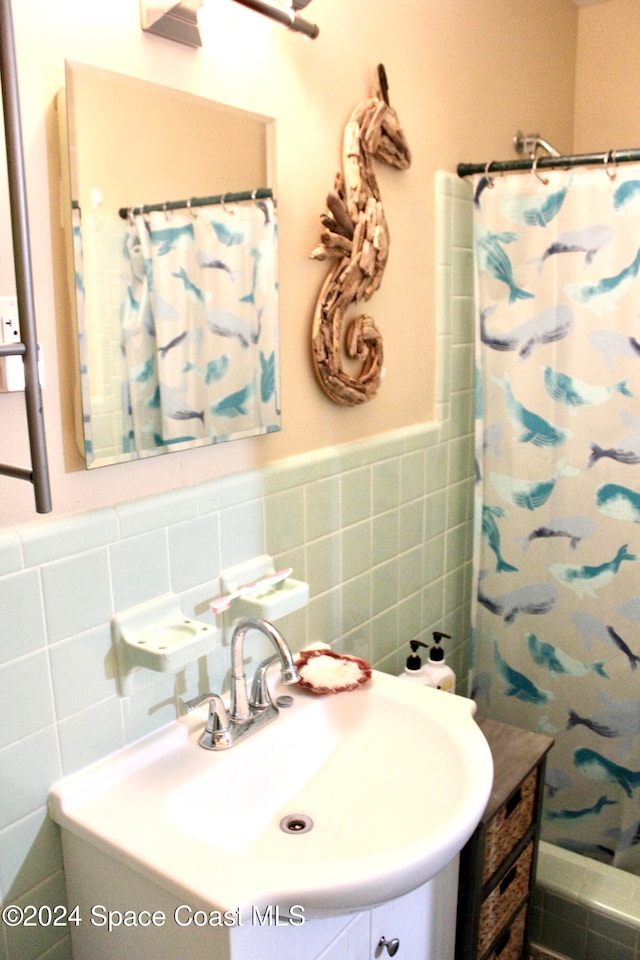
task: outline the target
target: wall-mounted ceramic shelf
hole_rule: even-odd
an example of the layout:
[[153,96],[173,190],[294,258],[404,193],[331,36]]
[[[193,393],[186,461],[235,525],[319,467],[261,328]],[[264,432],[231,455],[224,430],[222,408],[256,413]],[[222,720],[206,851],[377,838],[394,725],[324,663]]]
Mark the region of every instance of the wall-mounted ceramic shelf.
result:
[[178,595],[165,594],[116,615],[112,621],[112,637],[116,658],[121,695],[129,694],[132,674],[141,668],[159,672],[176,672],[188,663],[211,651],[219,639],[219,631],[215,626],[185,616],[180,607]]
[[222,589],[225,594],[232,594],[249,584],[255,584],[255,589],[251,594],[240,597],[231,601],[231,613],[234,618],[247,617],[258,617],[271,621],[281,618],[307,605],[309,601],[309,588],[308,583],[287,577],[274,584],[268,584],[264,589],[260,589],[260,580],[275,573],[275,566],[272,556],[262,555],[253,559],[224,570],[221,574],[220,580]]

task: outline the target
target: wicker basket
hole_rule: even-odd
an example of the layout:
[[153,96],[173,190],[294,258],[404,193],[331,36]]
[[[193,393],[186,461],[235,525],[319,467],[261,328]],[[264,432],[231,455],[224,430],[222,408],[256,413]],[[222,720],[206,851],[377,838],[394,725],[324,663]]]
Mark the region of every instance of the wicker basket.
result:
[[511,925],[499,938],[486,960],[520,960],[524,945],[526,926],[527,905],[525,903]]
[[509,801],[499,810],[486,831],[483,873],[483,884],[491,877],[497,868],[514,848],[526,832],[533,820],[537,787],[538,770],[536,769],[527,778]]
[[515,863],[484,901],[481,909],[478,942],[478,956],[482,956],[499,933],[507,921],[515,912],[517,907],[526,897],[530,886],[532,861],[534,846],[533,840],[524,850]]

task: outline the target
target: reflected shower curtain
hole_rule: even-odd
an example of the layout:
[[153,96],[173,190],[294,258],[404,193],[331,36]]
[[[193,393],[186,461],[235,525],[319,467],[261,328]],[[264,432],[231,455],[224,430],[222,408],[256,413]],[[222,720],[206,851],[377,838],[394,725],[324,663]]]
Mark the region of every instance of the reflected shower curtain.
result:
[[125,360],[128,417],[125,449],[143,450],[195,442],[207,443],[279,429],[279,406],[277,392],[278,321],[277,232],[275,205],[270,198],[237,203],[196,206],[181,212],[154,211],[130,216],[125,249],[131,272],[123,319],[123,352]]
[[545,173],[546,184],[533,173],[489,180],[480,176],[474,183],[474,239],[477,331],[476,512],[473,694],[482,715],[555,736],[556,743],[548,758],[542,836],[553,843],[640,874],[640,569],[640,166],[619,167],[612,180],[605,169]]
[[72,207],[72,236],[74,271],[74,294],[76,307],[77,329],[76,347],[78,354],[77,368],[80,372],[80,378],[82,429],[79,445],[84,449],[85,456],[90,460],[93,454],[93,425],[88,413],[91,409],[91,401],[86,316],[86,297],[84,281],[84,261],[82,223],[82,215],[78,202],[73,202]]

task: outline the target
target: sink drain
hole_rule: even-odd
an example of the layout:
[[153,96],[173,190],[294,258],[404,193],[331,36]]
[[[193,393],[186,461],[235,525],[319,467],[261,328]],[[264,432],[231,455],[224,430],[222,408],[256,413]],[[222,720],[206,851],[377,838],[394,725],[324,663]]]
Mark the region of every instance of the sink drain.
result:
[[313,821],[309,816],[302,814],[292,814],[284,817],[280,822],[280,827],[283,832],[293,834],[300,834],[308,832],[313,828]]

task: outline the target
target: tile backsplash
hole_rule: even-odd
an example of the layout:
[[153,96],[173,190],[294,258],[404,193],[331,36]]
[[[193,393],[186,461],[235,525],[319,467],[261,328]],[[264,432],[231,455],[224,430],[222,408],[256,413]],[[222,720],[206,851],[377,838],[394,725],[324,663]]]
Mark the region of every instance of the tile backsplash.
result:
[[[223,645],[176,674],[149,674],[130,697],[118,697],[109,625],[114,613],[170,591],[179,594],[185,615],[211,620],[207,602],[219,594],[219,571],[260,554],[271,553],[278,566],[291,565],[296,578],[310,583],[310,605],[278,622],[294,650],[319,639],[342,651],[357,654],[386,672],[400,673],[412,637],[429,640],[432,629],[442,629],[453,636],[446,656],[458,675],[459,691],[464,691],[468,660],[473,488],[473,324],[470,272],[469,187],[450,175],[437,177],[438,261],[436,266],[438,379],[435,422],[290,459],[265,468],[0,535],[0,698],[4,717],[0,733],[0,891],[4,903],[64,904],[64,887],[59,838],[45,811],[47,794],[52,782],[176,718],[184,698],[224,687],[230,651]],[[34,930],[0,927],[0,960],[69,960],[70,948],[64,929],[42,926]]]

